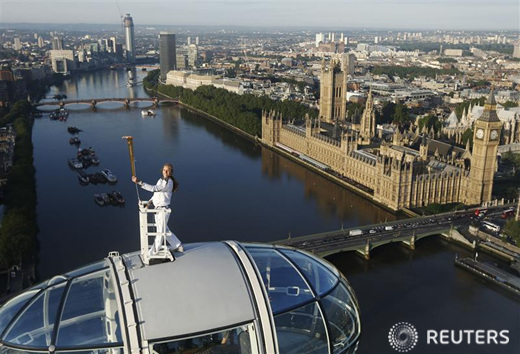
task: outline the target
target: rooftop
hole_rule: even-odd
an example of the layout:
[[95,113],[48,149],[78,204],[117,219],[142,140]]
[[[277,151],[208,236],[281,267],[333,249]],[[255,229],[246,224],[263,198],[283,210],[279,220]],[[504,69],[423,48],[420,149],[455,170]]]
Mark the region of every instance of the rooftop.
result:
[[4,349],[16,348],[23,351],[68,352],[76,350],[108,350],[113,353],[154,352],[160,353],[183,352],[234,353],[308,352],[340,353],[355,349],[361,332],[358,304],[352,289],[346,280],[331,264],[311,254],[296,249],[260,244],[242,244],[232,241],[185,244],[185,253],[175,253],[175,261],[147,266],[143,263],[140,253],[120,255],[114,252],[101,261],[50,279],[14,297],[0,308],[0,345]]

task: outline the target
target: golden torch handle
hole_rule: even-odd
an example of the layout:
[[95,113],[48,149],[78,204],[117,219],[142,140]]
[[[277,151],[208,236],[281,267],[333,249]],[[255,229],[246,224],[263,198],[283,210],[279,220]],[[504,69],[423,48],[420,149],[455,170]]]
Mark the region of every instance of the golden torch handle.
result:
[[133,137],[131,136],[123,136],[122,138],[127,140],[128,147],[129,151],[131,167],[132,176],[135,176],[135,163],[133,151]]

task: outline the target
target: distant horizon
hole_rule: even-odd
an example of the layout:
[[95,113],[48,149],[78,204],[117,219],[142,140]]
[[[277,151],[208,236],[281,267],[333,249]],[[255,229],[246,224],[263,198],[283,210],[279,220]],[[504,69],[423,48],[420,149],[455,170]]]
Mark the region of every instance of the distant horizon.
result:
[[351,29],[416,30],[430,31],[435,30],[460,31],[520,31],[520,2],[516,0],[325,0],[318,2],[307,0],[177,0],[173,2],[156,1],[138,2],[134,0],[0,0],[0,24],[45,24],[68,25],[79,19],[86,25],[119,25],[123,16],[129,13],[133,18],[135,26],[203,26],[220,27],[232,26],[264,28],[296,28]]
[[[510,29],[506,28],[496,29],[456,28],[427,28],[383,27],[338,27],[314,25],[310,26],[292,25],[278,26],[280,25],[221,25],[199,24],[136,24],[134,21],[134,28],[170,28],[174,27],[179,28],[207,28],[230,29],[260,29],[264,30],[273,29],[280,29],[306,31],[311,31],[316,33],[325,32],[358,31],[383,31],[400,32],[404,31],[409,32],[433,32],[437,31],[446,32],[507,32],[520,34],[520,29]],[[114,27],[121,27],[121,23],[60,23],[38,22],[4,22],[0,24],[0,28],[8,29],[12,26],[43,26],[47,27],[58,26],[83,27],[101,26]]]

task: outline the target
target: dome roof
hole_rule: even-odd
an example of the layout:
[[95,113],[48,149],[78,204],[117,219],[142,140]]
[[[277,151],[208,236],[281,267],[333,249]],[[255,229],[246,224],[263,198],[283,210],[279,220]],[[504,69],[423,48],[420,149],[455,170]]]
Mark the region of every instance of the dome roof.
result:
[[225,241],[185,245],[185,252],[177,256],[175,261],[147,266],[143,263],[139,253],[120,255],[114,252],[104,260],[51,279],[23,292],[0,307],[0,342],[4,347],[26,350],[44,350],[57,353],[80,349],[88,350],[110,348],[115,353],[150,351],[165,353],[186,349],[215,350],[219,352],[308,352],[339,353],[356,348],[361,331],[358,305],[354,293],[346,280],[330,263],[306,252],[286,247]]

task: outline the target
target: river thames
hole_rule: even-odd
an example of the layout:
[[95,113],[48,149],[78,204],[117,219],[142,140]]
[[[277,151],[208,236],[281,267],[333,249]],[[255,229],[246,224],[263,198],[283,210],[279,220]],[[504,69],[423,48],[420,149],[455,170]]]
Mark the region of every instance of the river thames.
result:
[[[178,106],[160,106],[155,117],[141,117],[142,103],[128,110],[116,103],[101,103],[95,113],[86,105],[71,105],[68,122],[50,121],[47,115],[35,121],[33,135],[38,201],[39,249],[38,277],[44,279],[105,257],[109,251],[130,252],[139,248],[137,199],[149,199],[150,194],[142,190],[137,191],[130,179],[129,155],[124,135],[133,135],[137,177],[149,183],[156,183],[163,162],[172,162],[180,188],[173,198],[170,226],[184,243],[221,240],[268,242],[288,237],[322,232],[394,220],[399,217],[314,173]],[[411,353],[520,353],[520,316],[518,302],[507,294],[454,266],[455,254],[470,255],[469,251],[435,237],[417,241],[415,252],[396,244],[374,249],[369,262],[349,252],[328,257],[351,282],[360,302],[362,321],[362,335],[358,353],[395,353],[388,343],[388,330],[398,322],[408,322],[416,327],[420,336],[430,329],[461,329],[508,330],[510,342],[505,345],[427,345],[423,335]],[[76,77],[53,89],[48,95],[65,94],[71,99],[147,97],[141,85],[127,88],[125,71],[101,71]],[[93,147],[100,159],[100,165],[88,167],[88,174],[108,167],[119,179],[115,185],[80,185],[75,171],[67,165],[67,159],[75,156],[77,148],[69,143],[68,125],[80,128],[81,147]],[[127,203],[122,207],[95,205],[93,194],[121,190]],[[137,72],[139,81],[145,73]]]

